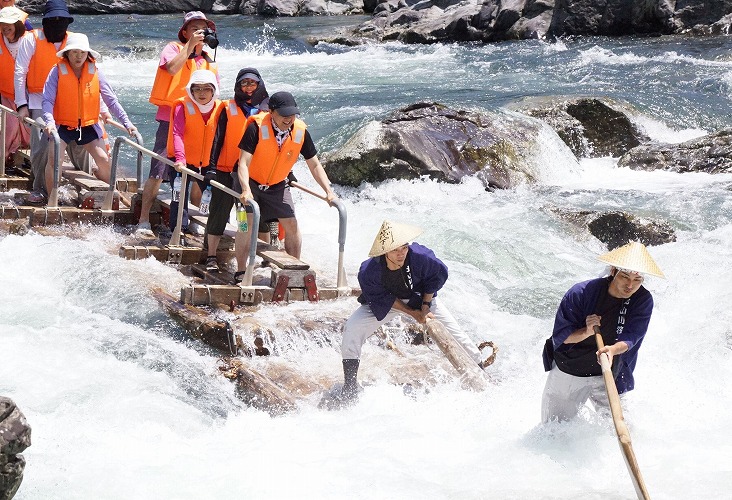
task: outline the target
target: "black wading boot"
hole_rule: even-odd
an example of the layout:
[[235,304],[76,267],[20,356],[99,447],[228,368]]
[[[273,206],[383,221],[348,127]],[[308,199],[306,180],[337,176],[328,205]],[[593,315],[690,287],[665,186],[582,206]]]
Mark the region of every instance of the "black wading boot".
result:
[[351,401],[355,399],[358,391],[357,374],[360,361],[359,359],[343,359],[344,383],[341,392],[341,399],[345,402]]

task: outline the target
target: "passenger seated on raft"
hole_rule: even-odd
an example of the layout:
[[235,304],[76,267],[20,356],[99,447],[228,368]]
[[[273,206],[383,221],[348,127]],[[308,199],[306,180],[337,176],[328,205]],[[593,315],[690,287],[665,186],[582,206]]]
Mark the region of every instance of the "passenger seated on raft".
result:
[[[112,113],[119,119],[130,135],[136,133],[137,129],[130,121],[113,90],[97,66],[95,61],[100,58],[100,54],[90,48],[87,36],[79,33],[69,33],[66,45],[56,54],[62,59],[51,70],[45,83],[43,97],[43,118],[46,123],[45,131],[49,136],[58,128],[62,152],[70,142],[75,142],[88,151],[98,166],[92,171],[96,177],[105,182],[110,182],[110,160],[105,147],[102,128],[99,122],[102,99]],[[50,190],[54,184],[54,155],[49,154],[45,172],[45,181]]]

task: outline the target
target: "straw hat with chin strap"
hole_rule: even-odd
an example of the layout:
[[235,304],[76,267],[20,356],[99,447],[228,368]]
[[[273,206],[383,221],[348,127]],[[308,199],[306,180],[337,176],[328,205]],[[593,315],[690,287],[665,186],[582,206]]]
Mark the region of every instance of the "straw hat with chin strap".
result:
[[412,241],[424,231],[415,226],[384,220],[369,253],[369,257],[374,257],[382,255]]
[[652,275],[658,277],[665,278],[665,276],[651,256],[644,245],[638,242],[632,241],[625,245],[609,252],[598,257],[599,260],[623,271]]

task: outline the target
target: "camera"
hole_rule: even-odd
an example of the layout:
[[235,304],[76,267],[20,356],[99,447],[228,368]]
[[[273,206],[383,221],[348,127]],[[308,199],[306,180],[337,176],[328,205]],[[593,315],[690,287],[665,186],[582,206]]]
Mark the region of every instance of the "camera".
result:
[[211,48],[214,49],[219,45],[219,41],[216,33],[213,29],[207,28],[203,30],[204,39],[203,42]]

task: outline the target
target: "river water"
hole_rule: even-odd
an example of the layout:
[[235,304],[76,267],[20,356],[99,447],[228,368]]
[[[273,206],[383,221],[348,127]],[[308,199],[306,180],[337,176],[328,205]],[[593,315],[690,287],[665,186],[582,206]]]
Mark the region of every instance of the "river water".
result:
[[[116,256],[124,237],[109,228],[91,229],[87,238],[6,235],[0,241],[0,394],[13,398],[33,426],[33,444],[24,454],[28,462],[18,499],[201,499],[231,497],[259,499],[621,499],[635,496],[610,423],[587,411],[570,423],[539,426],[539,408],[544,379],[540,353],[560,298],[572,283],[600,275],[604,269],[594,257],[606,249],[597,239],[557,219],[548,208],[595,210],[618,209],[671,222],[678,241],[650,249],[668,279],[646,280],[657,303],[636,371],[636,388],[624,402],[635,450],[647,487],[654,499],[728,498],[732,484],[731,351],[732,176],[618,170],[615,158],[576,161],[553,134],[546,134],[534,155],[543,180],[537,185],[490,193],[472,178],[453,186],[424,179],[336,189],[347,205],[349,224],[345,263],[350,285],[356,285],[356,273],[384,217],[425,227],[419,241],[433,248],[450,268],[450,279],[440,296],[474,339],[495,341],[501,350],[490,371],[491,389],[481,395],[463,391],[449,380],[411,399],[382,375],[390,358],[379,346],[366,344],[363,366],[371,381],[356,406],[338,413],[317,410],[317,398],[303,403],[299,412],[275,418],[238,402],[232,385],[219,374],[216,354],[192,340],[163,313],[148,291],[159,286],[174,294],[187,282],[175,269],[152,260],[126,261]],[[396,108],[423,100],[497,112],[523,96],[590,94],[626,99],[640,110],[642,127],[655,139],[677,143],[732,124],[729,108],[732,76],[729,38],[586,38],[549,43],[526,41],[489,45],[406,46],[396,43],[351,48],[307,45],[302,40],[308,33],[327,33],[357,18],[276,19],[267,21],[232,16],[216,18],[222,43],[218,51],[224,97],[230,97],[234,76],[242,66],[257,66],[271,91],[292,91],[321,152],[337,149],[356,129]],[[148,143],[152,143],[154,108],[147,103],[159,51],[178,29],[181,16],[77,16],[72,28],[89,34],[92,46],[105,56],[101,66]],[[295,193],[304,238],[303,255],[324,282],[336,282],[337,214],[323,203]],[[339,340],[338,322],[357,306],[354,298],[318,305],[264,306],[255,314],[262,322],[323,320],[322,335]],[[338,376],[341,366],[336,346],[305,340],[280,347],[278,354],[306,373]],[[295,168],[303,184],[315,186],[302,163]]]

